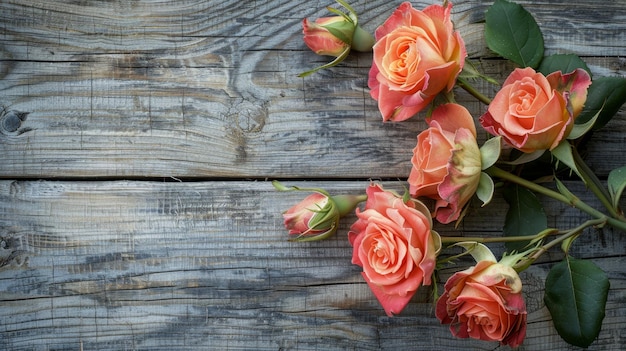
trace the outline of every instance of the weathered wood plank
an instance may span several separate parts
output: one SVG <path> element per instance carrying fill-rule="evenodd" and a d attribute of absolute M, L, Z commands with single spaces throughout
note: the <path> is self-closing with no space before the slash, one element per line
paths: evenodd
<path fill-rule="evenodd" d="M 422 121 L 383 125 L 366 85 L 372 54 L 353 55 L 339 67 L 302 79 L 295 75 L 327 60 L 310 53 L 301 40 L 300 19 L 328 15 L 324 7 L 333 2 L 279 1 L 119 1 L 97 2 L 24 1 L 2 1 L 0 15 L 0 103 L 6 110 L 0 120 L 0 152 L 3 156 L 0 178 L 111 177 L 176 177 L 180 178 L 231 177 L 406 177 L 416 134 L 425 127 Z M 595 0 L 559 1 L 521 1 L 537 18 L 546 39 L 547 53 L 576 53 L 585 56 L 596 76 L 624 75 L 626 1 L 622 0 L 598 5 Z M 466 42 L 472 59 L 481 59 L 482 68 L 500 80 L 513 67 L 494 59 L 484 44 L 481 21 L 488 3 L 465 0 L 455 2 L 454 19 Z M 602 175 L 625 162 L 621 151 L 626 147 L 624 122 L 616 122 L 600 132 L 589 148 L 602 150 L 593 154 L 589 163 Z M 365 27 L 373 31 L 401 1 L 353 1 Z M 485 109 L 461 91 L 459 98 L 478 117 Z M 478 87 L 490 95 L 493 88 L 483 84 Z M 415 7 L 424 7 L 432 1 L 415 1 Z M 622 109 L 618 118 L 623 121 L 626 115 Z"/>
<path fill-rule="evenodd" d="M 92 349 L 103 350 L 138 349 L 162 350 L 195 349 L 297 350 L 494 349 L 498 344 L 456 339 L 433 316 L 432 304 L 428 301 L 429 291 L 422 289 L 399 317 L 387 318 L 361 277 L 358 268 L 350 263 L 351 249 L 344 233 L 356 217 L 350 216 L 341 222 L 341 234 L 327 241 L 308 243 L 287 242 L 280 213 L 305 194 L 276 192 L 268 182 L 216 182 L 170 183 L 127 181 L 93 182 L 31 181 L 0 181 L 0 335 L 3 347 L 11 350 Z M 606 227 L 596 233 L 585 233 L 571 250 L 574 256 L 592 259 L 610 275 L 611 291 L 601 334 L 589 350 L 621 350 L 626 337 L 624 333 L 626 278 L 624 274 L 626 237 Z M 542 297 L 543 281 L 551 264 L 562 257 L 556 250 L 522 274 L 529 313 L 528 336 L 522 350 L 570 349 L 553 331 Z M 506 207 L 500 198 L 493 205 L 475 208 L 457 232 L 448 225 L 436 228 L 444 235 L 476 235 L 476 231 L 496 236 Z M 550 225 L 572 226 L 585 220 L 577 211 L 547 202 Z M 300 182 L 294 184 L 320 186 L 336 193 L 362 193 L 368 182 Z M 590 198 L 577 182 L 567 185 L 586 202 Z M 438 286 L 458 267 L 443 269 Z M 403 183 L 385 183 L 386 188 L 402 190 Z"/>

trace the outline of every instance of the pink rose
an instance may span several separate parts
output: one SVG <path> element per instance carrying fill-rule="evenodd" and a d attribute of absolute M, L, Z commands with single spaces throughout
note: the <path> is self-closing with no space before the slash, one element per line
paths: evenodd
<path fill-rule="evenodd" d="M 508 144 L 521 151 L 529 153 L 539 150 L 553 149 L 571 132 L 575 119 L 582 110 L 587 94 L 587 88 L 592 83 L 587 72 L 581 69 L 577 69 L 570 73 L 564 75 L 559 71 L 552 73 L 546 77 L 530 68 L 518 68 L 511 73 L 504 83 L 501 90 L 495 96 L 487 111 L 480 119 L 481 124 L 491 135 L 500 135 Z"/>
<path fill-rule="evenodd" d="M 432 224 L 428 211 L 423 204 L 414 200 L 404 202 L 402 198 L 388 191 L 384 191 L 380 185 L 372 184 L 367 190 L 367 199 L 364 211 L 356 211 L 358 219 L 352 226 L 348 235 L 349 240 L 353 247 L 352 263 L 363 267 L 362 275 L 388 315 L 400 313 L 421 285 L 430 285 L 432 274 L 436 264 L 436 255 L 441 245 L 438 234 L 432 230 Z"/>
<path fill-rule="evenodd" d="M 522 283 L 516 271 L 509 266 L 487 260 L 483 260 L 467 270 L 456 273 L 446 281 L 444 294 L 438 299 L 436 306 L 436 315 L 442 324 L 450 324 L 450 329 L 453 335 L 460 338 L 471 338 L 489 341 L 498 341 L 505 345 L 516 347 L 522 343 L 526 333 L 526 324 L 527 314 L 525 304 L 521 293 Z"/>
<path fill-rule="evenodd" d="M 414 9 L 409 2 L 403 2 L 375 33 L 376 43 L 373 48 L 373 63 L 370 71 L 368 84 L 371 90 L 371 95 L 377 102 L 384 121 L 400 121 L 408 119 L 426 107 L 442 91 L 450 91 L 463 67 L 466 54 L 465 45 L 459 33 L 453 30 L 450 14 L 452 6 L 450 2 L 446 8 L 439 5 L 430 5 L 422 11 Z"/>
<path fill-rule="evenodd" d="M 415 197 L 424 196 L 436 200 L 435 216 L 440 223 L 449 223 L 459 218 L 462 209 L 475 193 L 480 180 L 481 166 L 481 155 L 476 139 L 476 131 L 472 117 L 465 107 L 455 104 L 445 104 L 437 107 L 427 121 L 430 127 L 419 134 L 417 138 L 417 144 L 413 151 L 412 168 L 409 177 L 410 193 Z"/>

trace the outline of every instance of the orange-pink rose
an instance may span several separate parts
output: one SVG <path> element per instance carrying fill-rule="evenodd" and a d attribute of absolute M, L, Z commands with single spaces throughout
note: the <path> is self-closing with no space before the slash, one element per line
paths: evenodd
<path fill-rule="evenodd" d="M 471 338 L 490 341 L 497 341 L 512 347 L 517 347 L 522 343 L 526 333 L 526 325 L 527 313 L 523 297 L 521 293 L 522 283 L 516 271 L 509 266 L 487 260 L 483 260 L 467 270 L 456 273 L 446 281 L 444 294 L 438 299 L 436 306 L 436 315 L 442 324 L 450 324 L 450 330 L 454 336 L 462 338 Z"/>
<path fill-rule="evenodd" d="M 348 235 L 349 240 L 353 247 L 352 262 L 364 268 L 362 275 L 388 315 L 399 314 L 420 286 L 431 284 L 431 276 L 436 266 L 436 256 L 441 244 L 438 234 L 432 230 L 432 224 L 428 211 L 423 204 L 414 200 L 404 202 L 402 198 L 392 192 L 386 191 L 378 184 L 372 184 L 366 191 L 368 196 L 364 211 L 356 210 L 358 219 L 352 226 Z"/>
<path fill-rule="evenodd" d="M 587 94 L 587 88 L 592 83 L 587 72 L 581 69 L 577 69 L 570 73 L 563 74 L 559 71 L 552 73 L 546 77 L 530 68 L 518 68 L 511 73 L 489 106 L 487 111 L 480 119 L 480 123 L 490 134 L 502 136 L 505 141 L 518 150 L 529 153 L 540 150 L 553 149 L 571 132 L 575 119 L 582 110 Z"/>
<path fill-rule="evenodd" d="M 413 151 L 412 168 L 409 177 L 410 193 L 415 197 L 424 196 L 436 200 L 434 215 L 440 223 L 449 223 L 459 218 L 462 209 L 475 193 L 480 181 L 481 165 L 481 155 L 476 139 L 476 131 L 473 119 L 467 109 L 460 105 L 451 103 L 438 106 L 433 112 L 428 122 L 429 128 L 420 133 L 417 138 L 417 144 Z"/>
<path fill-rule="evenodd" d="M 450 15 L 452 6 L 449 2 L 446 7 L 439 5 L 428 6 L 422 11 L 414 9 L 409 2 L 403 2 L 375 33 L 376 43 L 373 48 L 373 63 L 370 71 L 368 84 L 371 90 L 371 95 L 377 102 L 384 121 L 400 121 L 408 119 L 426 107 L 441 91 L 450 91 L 463 67 L 466 54 L 465 45 L 459 33 L 454 30 Z"/>

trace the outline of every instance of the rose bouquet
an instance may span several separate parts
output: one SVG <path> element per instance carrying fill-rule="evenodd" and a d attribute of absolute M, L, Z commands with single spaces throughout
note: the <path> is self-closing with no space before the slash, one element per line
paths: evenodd
<path fill-rule="evenodd" d="M 626 233 L 626 219 L 618 205 L 626 184 L 626 166 L 611 171 L 605 186 L 585 163 L 577 148 L 578 142 L 606 124 L 626 101 L 626 79 L 614 77 L 593 78 L 585 62 L 575 55 L 554 55 L 545 57 L 542 34 L 532 15 L 519 5 L 505 0 L 496 0 L 485 13 L 485 41 L 494 53 L 513 62 L 516 66 L 501 85 L 478 71 L 469 59 L 461 33 L 455 30 L 451 17 L 452 4 L 447 1 L 418 10 L 404 1 L 370 37 L 359 25 L 355 11 L 345 1 L 337 0 L 349 13 L 329 8 L 336 16 L 303 22 L 304 41 L 315 53 L 337 57 L 331 63 L 302 74 L 306 75 L 339 64 L 352 50 L 372 51 L 373 58 L 368 80 L 371 98 L 376 99 L 383 122 L 401 122 L 425 112 L 428 128 L 417 135 L 406 192 L 400 195 L 374 182 L 360 195 L 332 195 L 322 189 L 287 187 L 276 181 L 273 186 L 282 191 L 300 190 L 313 193 L 282 214 L 292 241 L 324 240 L 336 233 L 340 218 L 356 209 L 357 219 L 346 236 L 353 248 L 352 263 L 362 267 L 362 276 L 388 316 L 399 314 L 420 287 L 435 284 L 433 276 L 439 267 L 468 253 L 476 261 L 475 265 L 453 274 L 436 300 L 435 316 L 457 337 L 496 341 L 514 347 L 523 343 L 526 331 L 526 310 L 523 294 L 523 282 L 518 274 L 551 249 L 560 247 L 564 254 L 563 261 L 553 266 L 546 279 L 544 301 L 551 314 L 558 333 L 570 344 L 587 348 L 598 335 L 604 316 L 609 284 L 606 274 L 592 262 L 574 258 L 569 253 L 570 245 L 589 228 L 609 225 Z M 433 219 L 442 224 L 461 222 L 474 196 L 486 205 L 491 201 L 496 187 L 501 187 L 505 198 L 511 205 L 501 237 L 441 237 L 433 228 Z M 578 209 L 589 219 L 574 228 L 549 228 L 537 194 L 555 199 Z M 579 177 L 597 197 L 605 209 L 596 209 L 579 200 L 560 179 L 565 176 Z M 485 114 L 475 119 L 466 108 L 455 101 L 454 89 L 464 89 L 486 106 Z M 491 99 L 470 84 L 478 78 L 500 86 Z M 486 244 L 506 242 L 507 251 L 498 260 Z M 490 137 L 480 146 L 477 137 L 477 123 Z M 526 171 L 538 168 L 544 172 L 539 175 Z"/>

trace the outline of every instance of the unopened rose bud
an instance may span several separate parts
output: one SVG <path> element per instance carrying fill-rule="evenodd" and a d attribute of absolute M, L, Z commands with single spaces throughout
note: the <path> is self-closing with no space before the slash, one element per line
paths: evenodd
<path fill-rule="evenodd" d="M 331 236 L 336 232 L 339 219 L 339 214 L 332 201 L 330 201 L 329 197 L 320 193 L 313 193 L 283 213 L 285 227 L 288 229 L 292 240 L 299 241 L 320 240 Z"/>
<path fill-rule="evenodd" d="M 348 10 L 348 14 L 344 14 L 338 10 L 328 7 L 329 11 L 339 15 L 337 16 L 320 18 L 312 22 L 305 18 L 302 22 L 304 38 L 305 44 L 314 52 L 319 55 L 326 55 L 336 57 L 336 59 L 330 63 L 300 74 L 299 76 L 302 77 L 315 72 L 320 69 L 331 67 L 339 63 L 345 59 L 349 53 L 351 49 L 358 51 L 367 51 L 371 50 L 375 40 L 373 36 L 361 28 L 358 24 L 358 19 L 354 10 L 346 3 L 342 0 L 336 1 Z"/>
<path fill-rule="evenodd" d="M 345 195 L 331 196 L 323 189 L 311 188 L 286 187 L 274 180 L 273 184 L 275 188 L 281 191 L 290 191 L 294 190 L 309 191 L 313 192 L 297 204 L 293 206 L 283 213 L 284 224 L 290 235 L 290 240 L 295 241 L 313 241 L 322 240 L 330 237 L 336 233 L 340 218 L 354 210 L 358 203 L 365 201 L 366 196 Z"/>
<path fill-rule="evenodd" d="M 312 22 L 305 18 L 302 22 L 304 37 L 303 39 L 306 45 L 314 52 L 319 55 L 325 55 L 337 57 L 341 55 L 345 49 L 349 49 L 352 36 L 354 29 L 354 24 L 342 17 L 337 16 L 333 17 L 326 17 L 320 18 Z"/>

